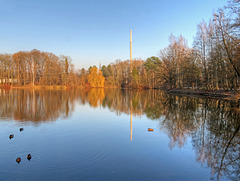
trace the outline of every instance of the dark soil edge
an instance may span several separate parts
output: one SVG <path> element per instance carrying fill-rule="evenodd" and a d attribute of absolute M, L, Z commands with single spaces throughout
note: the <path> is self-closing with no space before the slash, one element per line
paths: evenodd
<path fill-rule="evenodd" d="M 223 99 L 234 100 L 238 100 L 240 97 L 240 95 L 235 92 L 231 92 L 217 91 L 198 90 L 182 89 L 173 89 L 166 91 L 171 94 L 186 95 L 191 95 L 195 96 L 206 97 L 218 99 Z"/>

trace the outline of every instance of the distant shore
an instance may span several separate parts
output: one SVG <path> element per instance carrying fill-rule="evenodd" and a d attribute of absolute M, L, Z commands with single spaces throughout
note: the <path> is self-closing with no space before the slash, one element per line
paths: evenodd
<path fill-rule="evenodd" d="M 238 93 L 234 91 L 213 90 L 192 89 L 191 89 L 172 89 L 168 90 L 164 90 L 170 94 L 183 95 L 198 96 L 214 98 L 221 99 L 237 100 L 240 99 L 240 93 Z M 80 86 L 76 87 L 64 86 L 57 85 L 57 86 L 17 86 L 6 85 L 2 86 L 0 84 L 0 89 L 27 89 L 46 90 L 65 90 L 69 89 L 80 88 L 80 89 L 85 88 L 89 89 L 92 87 L 86 86 Z M 119 88 L 117 87 L 103 87 L 106 88 Z M 127 89 L 129 88 L 124 88 Z"/>
<path fill-rule="evenodd" d="M 34 86 L 30 85 L 24 86 L 18 86 L 4 85 L 5 86 L 0 86 L 0 89 L 39 89 L 54 90 L 62 90 L 69 89 L 69 87 L 65 86 L 58 86 L 60 85 L 56 86 Z"/>
<path fill-rule="evenodd" d="M 199 96 L 215 98 L 219 99 L 223 99 L 236 100 L 240 99 L 240 94 L 236 92 L 232 91 L 228 91 L 216 90 L 204 90 L 198 89 L 194 90 L 190 89 L 170 89 L 172 90 L 167 90 L 168 93 L 173 94 L 186 95 Z"/>
<path fill-rule="evenodd" d="M 83 86 L 73 86 L 57 85 L 50 86 L 48 85 L 37 85 L 33 86 L 33 85 L 20 86 L 4 85 L 0 85 L 0 89 L 28 89 L 45 90 L 59 90 L 76 89 L 83 89 L 83 88 L 87 89 L 94 88 L 98 88 L 96 87 L 91 87 L 91 86 L 87 84 Z M 113 87 L 107 86 L 109 87 L 98 87 L 101 88 L 119 88 L 115 86 L 116 87 L 112 86 Z"/>

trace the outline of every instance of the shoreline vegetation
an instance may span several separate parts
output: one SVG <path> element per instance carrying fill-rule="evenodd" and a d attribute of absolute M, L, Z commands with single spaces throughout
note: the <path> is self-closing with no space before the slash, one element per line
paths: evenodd
<path fill-rule="evenodd" d="M 217 99 L 236 100 L 240 100 L 240 94 L 235 91 L 214 90 L 212 90 L 194 89 L 188 88 L 184 88 L 186 89 L 170 89 L 168 90 L 164 89 L 167 93 L 175 95 L 198 96 L 196 97 L 205 97 Z M 0 86 L 0 89 L 25 89 L 44 90 L 65 90 L 72 89 L 72 87 L 62 86 L 23 86 L 19 87 L 15 86 Z M 88 87 L 78 86 L 80 87 L 75 87 L 73 88 L 82 89 L 90 89 L 93 87 Z M 112 88 L 123 89 L 120 87 L 101 87 L 105 89 Z M 144 90 L 142 89 L 137 89 L 140 90 Z M 125 89 L 129 89 L 131 88 L 127 88 Z M 143 89 L 146 90 L 148 89 Z"/>
<path fill-rule="evenodd" d="M 131 64 L 129 60 L 122 61 L 118 60 L 108 65 L 91 66 L 87 69 L 84 68 L 76 70 L 72 62 L 71 57 L 62 55 L 58 56 L 52 53 L 40 51 L 35 49 L 31 51 L 20 51 L 13 54 L 0 54 L 0 88 L 9 88 L 20 89 L 30 88 L 34 89 L 63 90 L 73 88 L 112 88 L 143 89 L 162 89 L 166 90 L 170 93 L 181 94 L 207 96 L 225 98 L 238 98 L 240 87 L 240 34 L 239 30 L 240 8 L 240 1 L 230 0 L 226 6 L 214 13 L 208 23 L 203 21 L 198 24 L 192 47 L 189 47 L 185 38 L 181 35 L 177 37 L 172 34 L 169 38 L 169 45 L 165 48 L 161 50 L 158 57 L 154 56 L 147 58 L 145 61 L 140 58 L 132 60 Z"/>
<path fill-rule="evenodd" d="M 206 97 L 218 99 L 236 100 L 239 100 L 240 98 L 240 94 L 234 91 L 230 91 L 214 90 L 209 90 L 191 89 L 171 89 L 173 90 L 168 90 L 166 91 L 170 94 L 179 95 L 187 95 L 201 97 Z"/>

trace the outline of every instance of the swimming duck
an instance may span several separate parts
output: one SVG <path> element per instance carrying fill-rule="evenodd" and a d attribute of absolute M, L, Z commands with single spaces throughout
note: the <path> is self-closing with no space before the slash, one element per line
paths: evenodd
<path fill-rule="evenodd" d="M 31 158 L 31 154 L 28 154 L 27 157 L 28 160 L 30 161 L 32 157 Z"/>
<path fill-rule="evenodd" d="M 9 136 L 9 140 L 10 139 L 14 138 L 14 134 L 12 134 Z"/>
<path fill-rule="evenodd" d="M 151 132 L 154 130 L 152 128 L 148 128 L 148 131 Z"/>
<path fill-rule="evenodd" d="M 24 129 L 25 128 L 20 128 L 20 131 L 21 133 Z"/>
<path fill-rule="evenodd" d="M 19 156 L 16 160 L 17 163 L 19 164 L 21 162 L 21 158 Z"/>

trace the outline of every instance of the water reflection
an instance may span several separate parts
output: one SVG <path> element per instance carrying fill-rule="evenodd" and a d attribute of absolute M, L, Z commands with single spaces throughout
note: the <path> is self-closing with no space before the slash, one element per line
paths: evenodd
<path fill-rule="evenodd" d="M 31 90 L 0 90 L 0 115 L 1 119 L 13 120 L 22 121 L 30 121 L 36 123 L 44 121 L 53 121 L 60 117 L 68 117 L 74 109 L 75 96 L 73 91 L 68 92 L 64 91 L 49 91 L 41 90 L 43 91 Z"/>
<path fill-rule="evenodd" d="M 222 100 L 207 99 L 183 96 L 176 96 L 167 94 L 161 91 L 153 90 L 140 91 L 134 90 L 106 89 L 90 89 L 88 90 L 49 91 L 43 90 L 0 90 L 0 119 L 6 120 L 27 121 L 37 124 L 41 122 L 57 120 L 59 118 L 68 118 L 75 109 L 75 104 L 88 104 L 94 108 L 100 107 L 107 108 L 111 111 L 116 113 L 116 115 L 125 114 L 129 115 L 130 119 L 130 140 L 132 140 L 133 134 L 132 117 L 138 117 L 145 115 L 150 119 L 159 122 L 159 129 L 169 137 L 169 148 L 172 149 L 175 147 L 180 148 L 184 147 L 188 138 L 192 138 L 192 145 L 196 153 L 196 159 L 201 164 L 205 164 L 211 169 L 212 175 L 218 178 L 222 175 L 232 180 L 240 180 L 240 131 L 239 133 L 240 125 L 240 107 L 238 102 Z"/>

